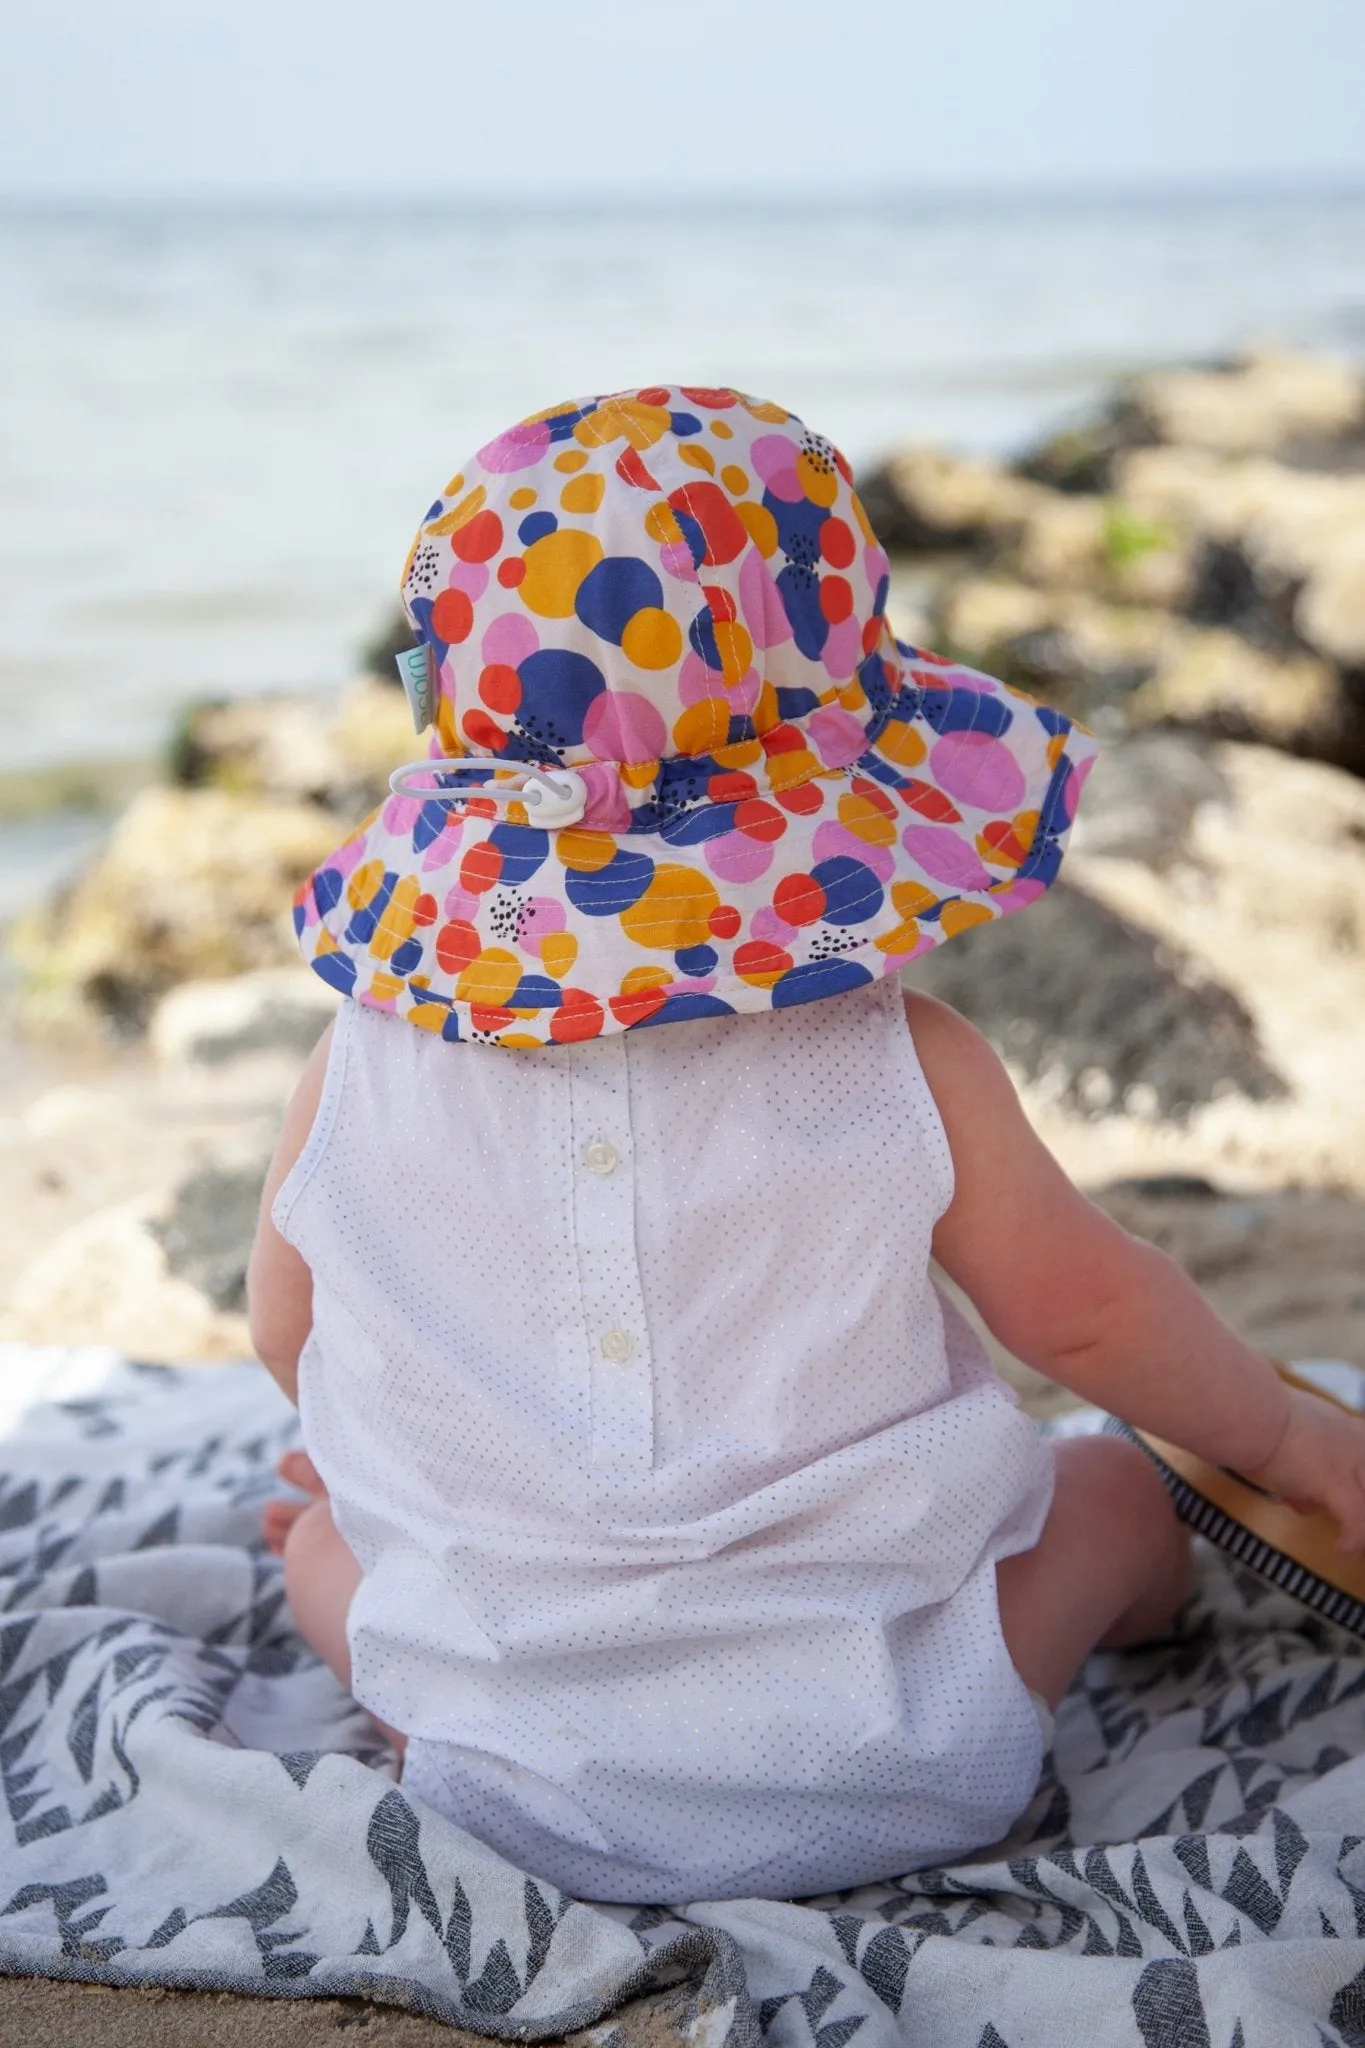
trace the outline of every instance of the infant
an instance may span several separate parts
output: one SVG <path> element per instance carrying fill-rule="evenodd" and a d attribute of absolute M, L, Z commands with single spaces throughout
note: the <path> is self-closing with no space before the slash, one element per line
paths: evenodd
<path fill-rule="evenodd" d="M 1065 718 L 976 673 L 896 641 L 885 618 L 888 570 L 840 454 L 781 408 L 728 390 L 662 386 L 559 406 L 489 442 L 428 509 L 402 584 L 418 647 L 399 664 L 431 756 L 395 772 L 393 795 L 301 890 L 295 916 L 306 957 L 347 999 L 299 1084 L 267 1184 L 249 1281 L 256 1350 L 301 1411 L 305 1447 L 282 1468 L 314 1498 L 267 1514 L 298 1628 L 393 1738 L 410 1792 L 519 1865 L 583 1898 L 652 1902 L 828 1892 L 949 1860 L 1000 1840 L 1033 1796 L 1054 1710 L 1088 1652 L 1145 1641 L 1167 1628 L 1188 1587 L 1188 1543 L 1144 1453 L 1109 1437 L 1044 1445 L 933 1274 L 936 1263 L 1011 1351 L 1086 1398 L 1339 1523 L 1344 1548 L 1365 1548 L 1365 1427 L 1285 1387 L 1160 1252 L 1129 1237 L 1076 1191 L 1034 1135 L 992 1050 L 954 1011 L 900 989 L 903 964 L 980 922 L 1026 908 L 1054 879 L 1092 746 Z"/>

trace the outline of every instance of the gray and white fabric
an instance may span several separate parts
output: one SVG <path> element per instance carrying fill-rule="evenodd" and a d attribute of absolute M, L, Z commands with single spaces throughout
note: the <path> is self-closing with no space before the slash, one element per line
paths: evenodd
<path fill-rule="evenodd" d="M 1136 1655 L 1093 1659 L 1059 1716 L 1056 1747 L 1030 1810 L 1006 1846 L 966 1862 L 819 1901 L 740 1900 L 649 1908 L 579 1904 L 513 1867 L 401 1790 L 376 1732 L 291 1631 L 276 1563 L 259 1548 L 259 1511 L 297 1422 L 257 1367 L 148 1369 L 96 1352 L 48 1352 L 0 1346 L 0 1781 L 0 1969 L 111 1983 L 157 1983 L 287 1996 L 364 1995 L 508 2039 L 548 2038 L 592 2026 L 595 2048 L 661 2036 L 713 2048 L 845 2048 L 1105 2048 L 1306 2048 L 1365 2043 L 1365 1648 L 1208 1555 L 1177 1641 Z"/>

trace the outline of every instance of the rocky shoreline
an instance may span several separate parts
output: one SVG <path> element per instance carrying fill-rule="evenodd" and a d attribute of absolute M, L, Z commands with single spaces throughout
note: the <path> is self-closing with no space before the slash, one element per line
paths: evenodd
<path fill-rule="evenodd" d="M 1169 1245 L 1254 1341 L 1290 1354 L 1365 1357 L 1365 1081 L 1359 1057 L 1365 969 L 1365 383 L 1356 372 L 1310 359 L 1263 357 L 1220 370 L 1155 373 L 1123 388 L 1099 414 L 1008 467 L 961 461 L 930 448 L 899 450 L 864 481 L 869 510 L 894 553 L 893 605 L 901 631 L 1016 681 L 1090 722 L 1106 742 L 1062 886 L 1026 920 L 981 928 L 918 964 L 913 979 L 972 1015 L 1008 1060 L 1031 1116 L 1071 1172 L 1127 1223 Z M 256 1196 L 283 1102 L 334 998 L 297 963 L 286 909 L 294 886 L 377 796 L 414 741 L 401 692 L 367 678 L 329 716 L 305 699 L 267 698 L 201 708 L 183 720 L 161 782 L 136 794 L 91 869 L 18 922 L 8 941 L 18 977 L 0 1093 L 0 1180 L 14 1225 L 0 1253 L 0 1338 L 114 1343 L 147 1358 L 223 1357 L 246 1350 L 241 1287 Z"/>

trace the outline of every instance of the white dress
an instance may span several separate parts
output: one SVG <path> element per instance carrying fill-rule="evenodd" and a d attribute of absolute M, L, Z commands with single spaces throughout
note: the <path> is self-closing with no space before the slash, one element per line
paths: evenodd
<path fill-rule="evenodd" d="M 355 1695 L 409 1737 L 404 1786 L 517 1864 L 583 1898 L 659 1902 L 830 1891 L 950 1859 L 999 1839 L 1033 1794 L 1042 1756 L 1040 1720 L 1000 1635 L 994 1563 L 1036 1542 L 1051 1498 L 1051 1456 L 929 1274 L 930 1234 L 953 1189 L 950 1152 L 893 983 L 775 1013 L 647 1028 L 558 1049 L 525 1052 L 446 1043 L 384 1013 L 342 1005 L 315 1127 L 275 1204 L 275 1223 L 313 1270 L 314 1324 L 299 1370 L 304 1437 L 364 1573 L 348 1619 Z"/>

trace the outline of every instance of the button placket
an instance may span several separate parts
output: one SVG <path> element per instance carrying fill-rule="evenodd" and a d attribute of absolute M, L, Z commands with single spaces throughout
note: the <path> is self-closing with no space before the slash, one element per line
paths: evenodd
<path fill-rule="evenodd" d="M 611 1037 L 579 1050 L 574 1060 L 571 1085 L 573 1129 L 575 1227 L 583 1313 L 583 1346 L 590 1389 L 592 1462 L 647 1469 L 653 1463 L 653 1394 L 652 1369 L 635 1237 L 635 1186 L 624 1037 Z"/>

